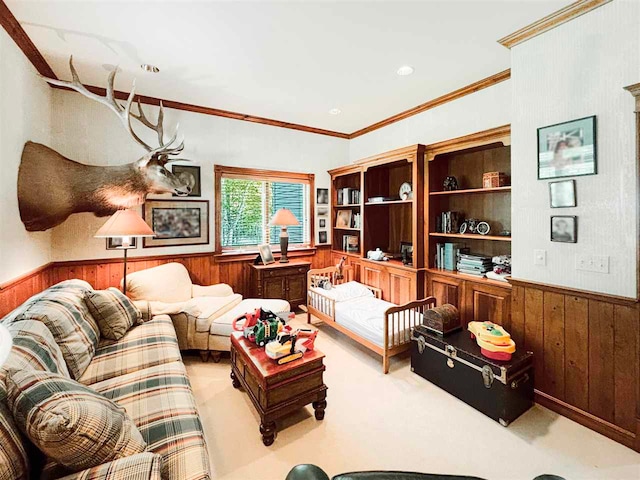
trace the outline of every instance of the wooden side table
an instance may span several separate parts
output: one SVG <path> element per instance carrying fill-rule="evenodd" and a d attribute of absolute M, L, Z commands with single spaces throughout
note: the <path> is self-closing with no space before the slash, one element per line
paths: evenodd
<path fill-rule="evenodd" d="M 267 265 L 251 265 L 251 296 L 255 298 L 275 298 L 287 300 L 290 304 L 293 311 L 300 305 L 306 304 L 307 290 L 307 273 L 312 262 L 296 261 L 292 261 L 288 263 L 275 263 Z"/>
<path fill-rule="evenodd" d="M 323 361 L 325 355 L 316 349 L 305 354 L 302 358 L 280 366 L 267 356 L 264 350 L 243 337 L 242 332 L 232 332 L 231 337 L 231 377 L 234 388 L 242 386 L 249 396 L 261 419 L 260 431 L 264 445 L 269 446 L 274 442 L 276 431 L 275 421 L 311 403 L 317 420 L 322 420 L 325 414 L 327 386 L 322 382 L 325 368 Z"/>

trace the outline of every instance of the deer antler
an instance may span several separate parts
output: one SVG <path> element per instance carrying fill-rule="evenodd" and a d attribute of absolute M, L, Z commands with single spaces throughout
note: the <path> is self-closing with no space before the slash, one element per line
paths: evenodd
<path fill-rule="evenodd" d="M 156 125 L 150 122 L 144 113 L 139 98 L 137 99 L 138 114 L 132 113 L 131 108 L 135 94 L 135 79 L 125 105 L 121 105 L 115 100 L 114 87 L 115 77 L 118 69 L 117 67 L 110 72 L 107 83 L 106 95 L 102 96 L 92 92 L 83 85 L 73 64 L 73 56 L 71 56 L 69 62 L 72 78 L 72 82 L 40 76 L 51 84 L 72 89 L 93 100 L 105 105 L 113 111 L 121 121 L 134 140 L 149 152 L 157 155 L 167 161 L 169 155 L 177 155 L 184 149 L 184 138 L 177 146 L 173 146 L 177 140 L 179 125 L 178 124 L 172 137 L 168 143 L 164 143 L 164 131 L 163 127 L 164 113 L 162 102 L 160 102 L 160 108 Z M 136 134 L 131 125 L 131 117 L 135 118 L 142 124 L 156 132 L 158 136 L 159 147 L 153 148 L 145 142 Z"/>

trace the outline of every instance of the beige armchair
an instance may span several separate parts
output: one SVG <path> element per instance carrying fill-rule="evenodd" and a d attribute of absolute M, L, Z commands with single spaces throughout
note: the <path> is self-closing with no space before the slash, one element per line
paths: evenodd
<path fill-rule="evenodd" d="M 220 360 L 220 352 L 230 350 L 230 337 L 233 320 L 260 307 L 270 310 L 275 313 L 288 312 L 290 308 L 289 303 L 284 300 L 274 299 L 243 299 L 241 295 L 233 292 L 232 287 L 226 284 L 203 286 L 193 284 L 186 268 L 180 263 L 169 263 L 130 274 L 127 278 L 127 295 L 149 316 L 167 314 L 172 318 L 181 350 L 199 350 L 204 362 L 212 352 L 215 361 Z"/>

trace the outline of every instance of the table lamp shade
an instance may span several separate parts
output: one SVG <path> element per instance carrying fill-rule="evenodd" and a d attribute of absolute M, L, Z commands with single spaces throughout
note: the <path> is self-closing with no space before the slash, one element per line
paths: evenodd
<path fill-rule="evenodd" d="M 289 209 L 281 208 L 275 213 L 270 222 L 271 225 L 276 226 L 294 226 L 300 224 L 298 220 L 295 216 Z"/>
<path fill-rule="evenodd" d="M 12 336 L 8 330 L 5 326 L 0 324 L 0 367 L 4 364 L 8 357 L 10 353 L 12 346 Z"/>
<path fill-rule="evenodd" d="M 295 226 L 300 224 L 298 220 L 290 210 L 282 208 L 275 213 L 270 222 L 272 226 L 281 226 L 280 241 L 280 246 L 281 254 L 280 263 L 288 263 L 289 261 L 287 256 L 288 250 L 288 237 L 287 226 Z"/>
<path fill-rule="evenodd" d="M 156 234 L 139 215 L 134 210 L 119 210 L 113 214 L 101 228 L 96 232 L 95 237 L 100 238 L 127 237 L 152 237 Z"/>

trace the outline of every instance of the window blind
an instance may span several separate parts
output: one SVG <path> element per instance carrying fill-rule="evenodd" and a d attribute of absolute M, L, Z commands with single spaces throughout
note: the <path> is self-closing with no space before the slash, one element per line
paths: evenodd
<path fill-rule="evenodd" d="M 310 191 L 308 183 L 298 182 L 283 182 L 236 177 L 222 177 L 220 186 L 221 192 L 221 247 L 226 248 L 238 248 L 267 243 L 274 245 L 279 245 L 280 227 L 270 226 L 269 221 L 278 209 L 285 208 L 290 209 L 299 221 L 301 225 L 288 227 L 289 245 L 305 245 L 310 243 Z"/>

